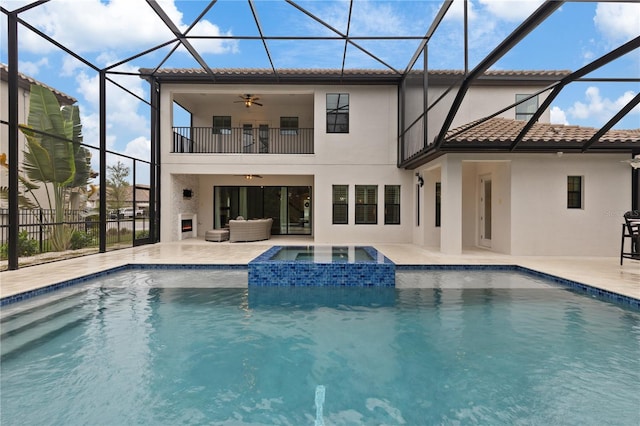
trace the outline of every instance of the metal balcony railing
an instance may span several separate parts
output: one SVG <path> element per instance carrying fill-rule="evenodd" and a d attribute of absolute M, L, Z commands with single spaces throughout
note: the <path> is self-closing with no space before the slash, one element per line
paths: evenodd
<path fill-rule="evenodd" d="M 227 128 L 199 127 L 173 127 L 173 140 L 172 153 L 238 153 L 261 154 L 314 154 L 313 128 L 288 129 L 280 128 Z"/>

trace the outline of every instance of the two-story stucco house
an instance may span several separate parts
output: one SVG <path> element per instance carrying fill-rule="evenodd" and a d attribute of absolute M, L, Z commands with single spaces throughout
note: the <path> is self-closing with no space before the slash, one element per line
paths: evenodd
<path fill-rule="evenodd" d="M 621 215 L 632 206 L 632 169 L 626 161 L 640 149 L 640 130 L 611 131 L 593 140 L 596 129 L 551 125 L 548 108 L 527 132 L 521 132 L 547 94 L 542 90 L 568 74 L 562 71 L 488 71 L 470 87 L 455 116 L 450 116 L 450 83 L 462 75 L 456 71 L 428 71 L 428 86 L 423 86 L 424 73 L 416 73 L 417 85 L 390 72 L 371 70 L 284 70 L 238 69 L 234 70 L 142 69 L 140 74 L 152 82 L 157 92 L 160 167 L 161 241 L 181 240 L 181 218 L 194 216 L 197 235 L 202 238 L 207 230 L 224 227 L 229 219 L 272 217 L 272 234 L 311 236 L 315 243 L 411 243 L 455 254 L 467 248 L 484 248 L 501 253 L 520 255 L 580 255 L 615 256 L 619 252 Z M 190 125 L 178 125 L 173 117 L 177 107 L 190 115 Z M 435 98 L 443 101 L 423 114 Z M 451 123 L 442 134 L 444 121 Z"/>

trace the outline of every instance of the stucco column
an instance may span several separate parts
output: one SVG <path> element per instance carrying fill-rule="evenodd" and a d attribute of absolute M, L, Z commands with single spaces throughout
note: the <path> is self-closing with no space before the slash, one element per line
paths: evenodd
<path fill-rule="evenodd" d="M 462 162 L 458 159 L 452 159 L 449 155 L 448 158 L 443 162 L 441 172 L 441 237 L 440 244 L 441 252 L 447 254 L 461 254 L 462 250 Z"/>

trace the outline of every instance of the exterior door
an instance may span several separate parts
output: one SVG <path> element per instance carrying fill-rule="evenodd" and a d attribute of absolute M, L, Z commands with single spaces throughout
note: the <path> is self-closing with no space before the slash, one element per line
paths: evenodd
<path fill-rule="evenodd" d="M 252 123 L 244 123 L 242 126 L 242 153 L 252 153 L 256 152 L 255 141 L 253 135 L 253 127 Z"/>
<path fill-rule="evenodd" d="M 312 235 L 312 224 L 311 186 L 214 186 L 214 228 L 224 228 L 230 220 L 242 215 L 245 219 L 269 217 L 273 219 L 272 234 L 277 235 Z"/>
<path fill-rule="evenodd" d="M 269 124 L 258 124 L 258 131 L 259 153 L 269 153 Z"/>
<path fill-rule="evenodd" d="M 491 247 L 492 229 L 492 185 L 491 174 L 480 176 L 479 189 L 479 238 L 479 245 L 485 247 Z"/>

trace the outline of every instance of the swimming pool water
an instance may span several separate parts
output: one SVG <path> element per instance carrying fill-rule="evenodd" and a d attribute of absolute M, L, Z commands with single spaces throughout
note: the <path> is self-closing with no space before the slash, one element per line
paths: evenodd
<path fill-rule="evenodd" d="M 353 262 L 357 261 L 362 262 L 373 262 L 375 259 L 366 251 L 364 247 L 350 246 L 283 246 L 268 260 L 297 261 L 306 261 L 327 263 L 338 262 Z"/>
<path fill-rule="evenodd" d="M 44 424 L 126 425 L 225 424 L 231 425 L 496 424 L 637 425 L 640 403 L 640 311 L 590 298 L 512 272 L 398 272 L 398 281 L 426 287 L 421 289 L 367 288 L 210 288 L 218 282 L 238 279 L 239 272 L 173 271 L 150 270 L 121 272 L 52 298 L 43 306 L 3 309 L 0 424 L 5 425 Z M 38 338 L 35 330 L 43 325 L 52 328 Z M 35 315 L 45 318 L 28 325 L 27 317 Z"/>

